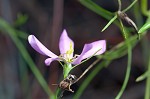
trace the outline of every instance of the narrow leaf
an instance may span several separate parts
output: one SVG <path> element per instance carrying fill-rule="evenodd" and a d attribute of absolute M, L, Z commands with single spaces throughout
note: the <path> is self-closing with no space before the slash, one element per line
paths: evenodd
<path fill-rule="evenodd" d="M 144 80 L 146 77 L 150 76 L 150 72 L 148 71 L 146 72 L 137 78 L 136 81 L 137 82 Z"/>
<path fill-rule="evenodd" d="M 142 26 L 138 32 L 139 34 L 144 32 L 149 29 L 150 29 L 150 22 L 148 22 L 146 23 Z"/>
<path fill-rule="evenodd" d="M 101 32 L 105 31 L 106 29 L 107 27 L 108 29 L 108 25 L 109 27 L 112 23 L 113 22 L 114 22 L 117 17 L 117 15 L 115 15 L 108 23 L 102 30 Z"/>

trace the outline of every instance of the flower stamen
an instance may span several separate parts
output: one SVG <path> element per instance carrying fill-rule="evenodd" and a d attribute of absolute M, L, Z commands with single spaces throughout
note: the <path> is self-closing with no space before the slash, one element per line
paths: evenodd
<path fill-rule="evenodd" d="M 75 57 L 72 57 L 74 51 L 72 42 L 70 42 L 70 45 L 69 50 L 66 51 L 66 53 L 62 54 L 59 56 L 60 58 L 61 59 L 67 63 L 69 63 L 73 62 L 74 58 Z"/>

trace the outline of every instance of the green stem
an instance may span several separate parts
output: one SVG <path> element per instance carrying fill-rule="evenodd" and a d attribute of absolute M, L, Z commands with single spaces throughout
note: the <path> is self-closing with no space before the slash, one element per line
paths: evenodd
<path fill-rule="evenodd" d="M 56 93 L 55 91 L 56 95 L 55 93 L 55 98 L 53 99 L 58 99 L 59 96 L 57 95 L 59 95 L 61 90 L 59 89 L 61 88 L 57 88 Z"/>
<path fill-rule="evenodd" d="M 127 33 L 125 31 L 124 26 L 120 18 L 119 20 L 121 27 L 124 38 L 127 39 Z"/>
<path fill-rule="evenodd" d="M 120 98 L 122 95 L 126 87 L 129 80 L 131 70 L 131 66 L 132 54 L 132 48 L 130 43 L 127 36 L 126 38 L 125 36 L 126 42 L 127 40 L 128 52 L 128 59 L 127 68 L 126 72 L 125 79 L 121 88 L 118 94 L 115 98 L 116 99 L 120 99 Z M 123 25 L 122 21 L 120 20 L 121 25 L 122 29 L 122 31 L 126 36 L 126 32 Z"/>
<path fill-rule="evenodd" d="M 118 0 L 118 6 L 119 4 L 118 11 L 121 11 L 121 0 Z"/>
<path fill-rule="evenodd" d="M 141 10 L 143 14 L 143 15 L 148 16 L 149 16 L 150 11 L 149 13 L 148 8 L 148 1 L 146 0 L 141 0 Z"/>
<path fill-rule="evenodd" d="M 120 25 L 119 26 L 117 21 L 114 21 L 117 19 L 117 15 L 115 15 L 107 24 L 102 30 L 101 32 L 102 32 L 108 28 L 108 26 L 110 26 L 113 22 L 120 28 L 121 28 Z M 136 0 L 130 4 L 127 8 L 122 11 L 123 12 L 125 12 L 131 8 L 137 1 L 138 0 Z M 119 8 L 118 6 L 118 11 L 121 11 L 121 0 L 118 0 Z"/>
<path fill-rule="evenodd" d="M 115 15 L 107 24 L 102 30 L 101 32 L 105 31 L 108 27 L 109 26 L 117 19 L 117 15 Z"/>
<path fill-rule="evenodd" d="M 134 0 L 127 8 L 122 11 L 123 12 L 125 12 L 129 10 L 138 0 Z"/>
<path fill-rule="evenodd" d="M 65 64 L 63 65 L 60 61 L 61 66 L 62 64 L 63 69 L 63 73 L 64 79 L 67 77 L 72 69 L 72 64 L 68 63 L 70 64 Z M 55 95 L 55 98 L 53 99 L 58 99 L 56 98 L 61 97 L 59 95 L 61 92 L 60 88 L 57 88 Z"/>
<path fill-rule="evenodd" d="M 63 69 L 63 75 L 65 79 L 69 74 L 72 69 L 72 64 L 64 64 Z"/>
<path fill-rule="evenodd" d="M 120 99 L 120 98 L 124 91 L 127 85 L 129 79 L 131 68 L 131 62 L 132 58 L 131 60 L 132 54 L 132 50 L 130 45 L 128 45 L 128 61 L 126 73 L 124 82 L 123 83 L 122 87 L 120 91 L 116 97 L 115 99 Z"/>
<path fill-rule="evenodd" d="M 146 83 L 145 95 L 145 99 L 150 99 L 150 76 L 147 76 Z M 148 68 L 149 73 L 150 71 L 150 53 L 149 51 L 149 55 Z"/>
<path fill-rule="evenodd" d="M 95 3 L 93 1 L 89 0 L 79 0 L 79 2 L 94 12 L 103 17 L 107 19 L 108 20 L 110 20 L 112 18 L 113 14 L 114 13 L 112 13 L 107 10 L 106 10 Z"/>
<path fill-rule="evenodd" d="M 137 82 L 141 81 L 147 78 L 148 77 L 150 77 L 150 71 L 149 70 L 147 71 L 137 78 L 136 81 Z"/>

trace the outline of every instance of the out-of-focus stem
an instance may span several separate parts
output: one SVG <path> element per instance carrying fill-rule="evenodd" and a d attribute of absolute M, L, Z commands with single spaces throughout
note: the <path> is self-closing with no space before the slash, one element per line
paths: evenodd
<path fill-rule="evenodd" d="M 141 0 L 141 10 L 143 14 L 143 15 L 148 16 L 150 15 L 147 13 L 150 13 L 150 11 L 148 11 L 148 7 L 147 4 L 148 6 L 148 1 L 146 0 Z"/>
<path fill-rule="evenodd" d="M 146 83 L 145 95 L 145 99 L 150 99 L 150 76 L 147 76 Z M 149 51 L 149 56 L 148 67 L 148 71 L 150 71 L 150 53 Z"/>

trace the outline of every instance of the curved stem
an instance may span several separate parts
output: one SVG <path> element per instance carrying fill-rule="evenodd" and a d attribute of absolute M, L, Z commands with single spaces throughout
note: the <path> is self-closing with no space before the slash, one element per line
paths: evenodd
<path fill-rule="evenodd" d="M 118 0 L 118 6 L 119 4 L 118 11 L 121 11 L 121 0 Z"/>
<path fill-rule="evenodd" d="M 149 16 L 150 11 L 149 13 L 148 9 L 148 1 L 146 0 L 141 0 L 141 9 L 142 13 L 146 16 Z"/>
<path fill-rule="evenodd" d="M 127 69 L 124 82 L 120 91 L 116 97 L 115 99 L 120 99 L 120 98 L 124 91 L 127 85 L 129 79 L 131 68 L 131 60 L 132 54 L 132 50 L 130 45 L 128 45 L 128 62 Z"/>
<path fill-rule="evenodd" d="M 122 95 L 126 87 L 129 80 L 131 70 L 131 66 L 132 54 L 132 48 L 129 41 L 128 42 L 128 38 L 126 36 L 127 39 L 126 38 L 128 49 L 128 59 L 127 68 L 126 72 L 125 79 L 121 88 L 118 94 L 115 98 L 116 99 L 120 99 L 120 98 Z M 126 33 L 123 25 L 121 21 L 120 19 L 120 21 L 122 28 L 122 32 L 126 35 Z"/>
<path fill-rule="evenodd" d="M 145 95 L 145 99 L 150 99 L 150 76 L 147 76 L 146 84 Z M 149 55 L 148 68 L 148 72 L 150 72 L 150 53 L 149 51 Z"/>
<path fill-rule="evenodd" d="M 81 79 L 89 70 L 101 60 L 101 58 L 98 59 L 89 66 L 82 74 L 74 83 L 75 83 Z"/>

